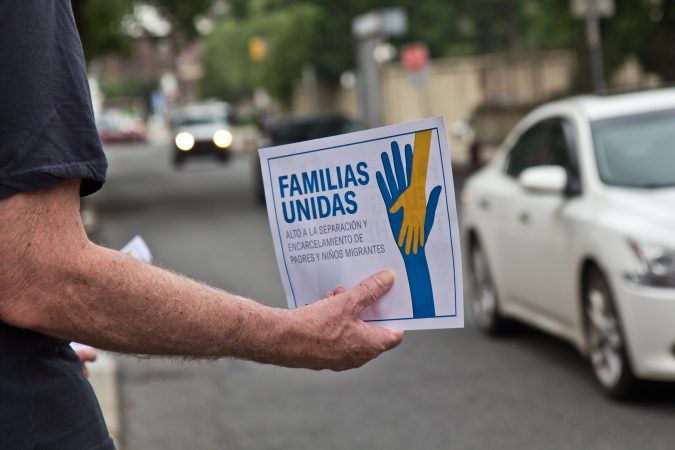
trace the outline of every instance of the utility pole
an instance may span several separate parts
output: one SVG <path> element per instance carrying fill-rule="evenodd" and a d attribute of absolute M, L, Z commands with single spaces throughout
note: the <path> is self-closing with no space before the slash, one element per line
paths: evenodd
<path fill-rule="evenodd" d="M 599 18 L 596 0 L 590 0 L 589 3 L 586 16 L 586 28 L 587 42 L 589 49 L 593 89 L 597 92 L 601 92 L 605 90 L 605 82 L 602 44 L 601 35 L 599 27 Z"/>
<path fill-rule="evenodd" d="M 602 40 L 599 21 L 601 17 L 611 17 L 614 13 L 614 0 L 572 0 L 572 14 L 576 17 L 585 19 L 586 25 L 586 35 L 589 52 L 592 84 L 594 92 L 602 92 L 606 89 L 603 57 Z"/>
<path fill-rule="evenodd" d="M 407 16 L 403 8 L 388 8 L 380 10 L 375 10 L 357 17 L 352 21 L 352 33 L 356 43 L 355 50 L 357 66 L 357 89 L 361 119 L 367 127 L 375 127 L 382 124 L 380 75 L 378 64 L 374 57 L 374 53 L 377 46 L 383 39 L 393 36 L 402 36 L 407 30 Z"/>

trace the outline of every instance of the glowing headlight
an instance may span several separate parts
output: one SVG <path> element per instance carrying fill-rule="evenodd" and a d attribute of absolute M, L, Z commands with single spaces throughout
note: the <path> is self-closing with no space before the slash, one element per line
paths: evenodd
<path fill-rule="evenodd" d="M 190 151 L 194 147 L 195 141 L 194 137 L 190 133 L 186 132 L 181 132 L 176 135 L 175 139 L 175 143 L 176 147 L 183 151 Z"/>
<path fill-rule="evenodd" d="M 233 140 L 233 136 L 229 131 L 225 130 L 219 130 L 214 133 L 213 137 L 213 141 L 216 146 L 220 148 L 227 148 L 232 144 Z"/>
<path fill-rule="evenodd" d="M 631 248 L 642 264 L 642 267 L 639 273 L 629 274 L 629 279 L 638 283 L 649 286 L 675 288 L 675 251 L 654 245 L 639 244 L 634 242 L 630 242 Z"/>

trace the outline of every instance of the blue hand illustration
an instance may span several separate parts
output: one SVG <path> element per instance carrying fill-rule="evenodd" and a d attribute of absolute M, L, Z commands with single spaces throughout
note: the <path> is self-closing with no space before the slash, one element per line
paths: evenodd
<path fill-rule="evenodd" d="M 387 211 L 393 238 L 397 243 L 405 265 L 413 304 L 413 318 L 424 318 L 435 317 L 435 311 L 432 286 L 429 271 L 425 250 L 426 240 L 424 243 L 420 242 L 417 253 L 406 251 L 405 244 L 399 240 L 400 232 L 404 219 L 405 207 L 398 209 L 393 214 L 391 208 L 410 185 L 413 165 L 413 150 L 409 144 L 405 144 L 405 170 L 401 157 L 401 152 L 397 142 L 392 142 L 391 147 L 394 167 L 393 171 L 387 151 L 381 154 L 384 172 L 384 176 L 379 170 L 376 175 L 378 185 Z M 424 233 L 428 237 L 432 228 L 442 187 L 440 185 L 433 188 L 428 199 L 424 220 Z"/>

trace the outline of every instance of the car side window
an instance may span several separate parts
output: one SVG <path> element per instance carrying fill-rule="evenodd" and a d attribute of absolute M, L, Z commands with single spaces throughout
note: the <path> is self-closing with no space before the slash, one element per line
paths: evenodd
<path fill-rule="evenodd" d="M 569 168 L 569 151 L 564 129 L 564 118 L 552 118 L 539 122 L 523 133 L 510 152 L 506 173 L 516 179 L 526 168 L 544 165 L 556 165 Z"/>
<path fill-rule="evenodd" d="M 548 124 L 545 120 L 534 125 L 523 133 L 512 148 L 509 154 L 508 163 L 506 169 L 506 173 L 516 179 L 524 169 L 538 164 L 533 164 L 536 160 L 541 158 L 541 143 L 545 135 Z"/>

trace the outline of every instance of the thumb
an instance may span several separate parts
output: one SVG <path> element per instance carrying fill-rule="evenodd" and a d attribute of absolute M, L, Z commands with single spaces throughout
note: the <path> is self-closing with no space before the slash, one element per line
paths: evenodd
<path fill-rule="evenodd" d="M 348 293 L 350 301 L 352 304 L 354 313 L 357 315 L 365 308 L 372 305 L 390 289 L 394 281 L 394 274 L 390 270 L 386 270 L 370 276 L 351 289 Z"/>
<path fill-rule="evenodd" d="M 396 213 L 397 211 L 403 207 L 402 203 L 402 196 L 399 196 L 397 200 L 394 203 L 389 209 L 388 212 L 392 214 Z"/>

